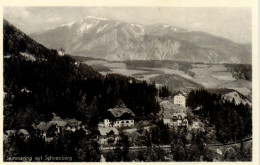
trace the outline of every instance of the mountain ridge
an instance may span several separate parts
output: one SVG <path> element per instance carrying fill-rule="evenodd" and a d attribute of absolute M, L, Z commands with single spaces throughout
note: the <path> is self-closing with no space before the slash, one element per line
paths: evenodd
<path fill-rule="evenodd" d="M 242 44 L 236 43 L 228 39 L 221 37 L 217 37 L 211 34 L 205 32 L 189 31 L 176 27 L 164 24 L 143 25 L 130 23 L 126 23 L 107 19 L 99 19 L 95 17 L 87 17 L 78 21 L 74 21 L 55 28 L 36 33 L 29 35 L 35 40 L 49 48 L 56 49 L 63 46 L 67 52 L 74 55 L 106 59 L 107 60 L 119 61 L 132 60 L 180 60 L 194 62 L 219 63 L 242 63 L 251 64 L 251 47 L 246 44 Z"/>
<path fill-rule="evenodd" d="M 6 20 L 4 18 L 3 23 L 3 36 L 4 40 L 3 53 L 4 56 L 11 55 L 18 55 L 21 53 L 26 53 L 33 54 L 34 57 L 39 58 L 47 58 L 51 56 L 53 56 L 57 54 L 57 51 L 48 49 L 44 46 L 38 43 L 34 40 L 11 24 Z"/>

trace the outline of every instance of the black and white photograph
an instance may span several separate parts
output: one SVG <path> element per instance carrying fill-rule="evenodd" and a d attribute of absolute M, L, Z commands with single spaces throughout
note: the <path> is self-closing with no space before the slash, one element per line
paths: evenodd
<path fill-rule="evenodd" d="M 252 30 L 252 7 L 171 7 L 149 6 L 3 6 L 3 13 L 3 153 L 3 162 L 252 162 L 253 156 L 253 103 Z"/>

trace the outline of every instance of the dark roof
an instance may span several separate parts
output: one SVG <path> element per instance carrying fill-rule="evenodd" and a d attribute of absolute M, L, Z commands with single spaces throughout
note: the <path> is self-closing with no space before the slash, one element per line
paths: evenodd
<path fill-rule="evenodd" d="M 15 130 L 6 130 L 4 133 L 9 136 L 10 135 L 11 135 L 15 133 Z"/>
<path fill-rule="evenodd" d="M 54 116 L 52 120 L 47 123 L 45 122 L 40 122 L 35 128 L 39 130 L 46 131 L 53 125 L 56 125 L 60 127 L 63 127 L 67 125 L 74 126 L 79 126 L 81 123 L 82 122 L 74 119 L 66 119 L 64 120 L 57 116 Z"/>
<path fill-rule="evenodd" d="M 187 93 L 179 90 L 179 91 L 173 94 L 173 96 L 180 94 L 186 97 L 187 95 Z"/>
<path fill-rule="evenodd" d="M 128 114 L 133 117 L 136 115 L 129 109 L 127 108 L 112 108 L 107 111 L 110 112 L 115 118 L 119 118 L 125 114 Z"/>
<path fill-rule="evenodd" d="M 62 127 L 66 125 L 68 123 L 64 121 L 49 121 L 48 123 L 42 122 L 41 122 L 36 126 L 36 130 L 37 129 L 44 131 L 47 131 L 52 125 L 56 125 Z"/>
<path fill-rule="evenodd" d="M 115 135 L 119 135 L 119 133 L 117 129 L 113 127 L 110 127 L 106 128 L 98 128 L 98 129 L 100 133 L 100 135 L 105 136 L 110 133 L 113 133 L 111 132 L 112 130 Z"/>
<path fill-rule="evenodd" d="M 20 129 L 19 132 L 20 135 L 22 133 L 24 135 L 29 135 L 28 131 L 24 129 Z"/>
<path fill-rule="evenodd" d="M 49 124 L 60 126 L 62 127 L 66 125 L 67 123 L 64 121 L 50 121 Z"/>
<path fill-rule="evenodd" d="M 44 131 L 47 131 L 51 125 L 48 125 L 48 124 L 44 122 L 40 122 L 36 127 L 36 129 Z"/>
<path fill-rule="evenodd" d="M 61 47 L 61 48 L 58 49 L 58 51 L 66 52 L 65 51 L 65 49 Z"/>
<path fill-rule="evenodd" d="M 68 125 L 73 126 L 79 126 L 82 122 L 75 119 L 66 119 L 68 120 L 64 120 Z"/>
<path fill-rule="evenodd" d="M 17 131 L 18 134 L 29 135 L 28 131 L 24 129 L 21 129 L 17 130 Z M 8 136 L 14 134 L 16 131 L 14 130 L 8 130 L 4 132 L 4 133 L 8 135 Z"/>

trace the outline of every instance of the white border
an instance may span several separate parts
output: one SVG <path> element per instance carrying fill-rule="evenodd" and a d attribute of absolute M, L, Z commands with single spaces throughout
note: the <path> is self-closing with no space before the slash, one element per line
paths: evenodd
<path fill-rule="evenodd" d="M 253 76 L 252 84 L 253 94 L 252 100 L 253 106 L 253 158 L 252 162 L 213 162 L 213 164 L 228 164 L 226 165 L 235 164 L 241 165 L 254 164 L 259 164 L 259 100 L 259 57 L 258 50 L 259 46 L 258 41 L 258 30 L 258 0 L 180 0 L 116 0 L 7 0 L 1 2 L 0 14 L 3 19 L 3 7 L 6 6 L 144 6 L 167 7 L 248 7 L 252 9 L 252 54 Z M 61 162 L 57 163 L 41 163 L 29 162 L 21 163 L 7 162 L 3 162 L 3 111 L 0 115 L 1 122 L 0 123 L 1 134 L 0 139 L 0 164 L 17 164 L 21 165 L 26 164 L 46 164 L 50 165 L 63 164 L 104 164 L 102 163 L 78 163 L 80 162 L 65 163 Z M 207 164 L 211 164 L 211 162 L 167 162 L 158 164 L 196 164 L 200 165 Z M 2 110 L 3 110 L 3 67 L 0 67 L 1 72 L 0 79 L 2 89 L 0 105 Z M 1 33 L 0 48 L 1 52 L 3 52 L 3 32 Z M 2 18 L 0 24 L 1 29 L 3 29 L 3 22 Z M 0 59 L 0 64 L 3 64 L 3 54 Z M 138 163 L 123 163 L 126 164 L 140 164 Z M 117 163 L 108 163 L 111 164 L 119 164 Z M 147 164 L 152 162 L 148 162 Z"/>

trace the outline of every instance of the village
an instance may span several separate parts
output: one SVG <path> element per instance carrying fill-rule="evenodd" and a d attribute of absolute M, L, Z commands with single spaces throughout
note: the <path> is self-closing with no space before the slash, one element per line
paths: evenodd
<path fill-rule="evenodd" d="M 78 132 L 85 134 L 84 136 L 92 139 L 94 136 L 94 140 L 98 145 L 101 156 L 100 161 L 109 161 L 109 157 L 105 154 L 116 151 L 117 147 L 122 148 L 119 145 L 126 136 L 127 138 L 127 145 L 129 145 L 129 151 L 136 152 L 142 151 L 151 145 L 156 145 L 163 151 L 162 155 L 164 156 L 162 160 L 167 161 L 173 161 L 172 156 L 168 155 L 173 153 L 172 143 L 178 143 L 178 141 L 172 141 L 172 139 L 184 136 L 187 144 L 183 143 L 184 146 L 191 145 L 192 140 L 198 135 L 204 134 L 203 136 L 207 137 L 206 141 L 202 141 L 202 145 L 209 146 L 215 155 L 212 159 L 213 161 L 217 161 L 221 160 L 224 153 L 225 148 L 220 149 L 216 146 L 223 145 L 216 139 L 216 130 L 215 126 L 210 124 L 209 120 L 202 117 L 195 112 L 201 111 L 201 106 L 194 108 L 187 106 L 187 101 L 189 96 L 189 92 L 183 90 L 179 90 L 172 92 L 168 91 L 168 96 L 160 96 L 160 90 L 162 90 L 163 86 L 156 84 L 157 89 L 157 93 L 155 97 L 160 106 L 160 110 L 157 114 L 152 114 L 153 117 L 149 119 L 138 116 L 128 107 L 122 101 L 117 105 L 108 109 L 101 119 L 98 119 L 98 124 L 93 128 L 82 121 L 72 118 L 62 118 L 53 112 L 51 121 L 40 121 L 32 124 L 29 130 L 25 128 L 14 130 L 8 130 L 4 131 L 4 141 L 8 141 L 12 135 L 17 135 L 26 141 L 29 139 L 32 134 L 37 135 L 44 140 L 47 144 L 52 142 L 55 138 L 63 136 L 68 133 L 71 134 Z M 241 103 L 244 105 L 251 105 L 250 101 L 238 92 L 234 90 L 223 92 L 221 98 L 230 102 L 234 101 L 235 106 Z M 27 96 L 33 92 L 25 87 L 19 91 Z M 61 48 L 56 51 L 60 57 L 64 56 L 64 48 Z M 26 60 L 33 60 L 35 59 L 26 53 L 21 55 L 26 56 Z M 82 63 L 77 61 L 73 63 L 78 68 Z M 200 154 L 199 160 L 205 159 Z M 140 161 L 142 160 L 134 158 L 133 161 Z M 246 137 L 246 141 L 251 139 L 251 137 Z M 227 144 L 232 143 L 234 142 L 227 142 Z M 163 127 L 159 124 L 162 123 Z"/>
<path fill-rule="evenodd" d="M 97 142 L 99 143 L 101 148 L 106 147 L 113 147 L 120 139 L 120 132 L 126 133 L 133 146 L 137 146 L 136 138 L 137 140 L 142 136 L 138 130 L 141 127 L 146 130 L 149 131 L 153 125 L 151 121 L 136 120 L 136 115 L 128 108 L 123 104 L 116 106 L 107 110 L 107 117 L 98 123 L 98 135 L 96 138 Z M 190 130 L 197 130 L 204 131 L 204 124 L 198 119 L 191 121 L 189 121 L 187 116 L 192 112 L 186 107 L 186 103 L 187 93 L 179 91 L 171 97 L 161 99 L 160 105 L 161 111 L 157 114 L 158 120 L 162 120 L 164 124 L 167 128 L 172 129 L 184 128 Z M 53 112 L 53 118 L 48 122 L 41 121 L 39 124 L 33 123 L 32 127 L 35 131 L 37 133 L 46 141 L 50 142 L 55 136 L 60 135 L 64 132 L 68 131 L 70 132 L 74 132 L 78 130 L 83 130 L 86 134 L 86 135 L 90 133 L 89 128 L 80 121 L 75 119 L 62 119 Z M 25 129 L 20 129 L 16 131 L 14 130 L 6 130 L 4 133 L 4 140 L 8 140 L 8 137 L 16 133 L 26 139 L 30 136 L 29 132 Z M 28 90 L 23 88 L 22 92 L 31 92 Z"/>

